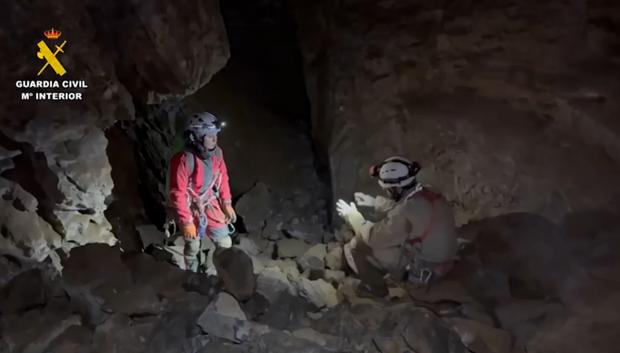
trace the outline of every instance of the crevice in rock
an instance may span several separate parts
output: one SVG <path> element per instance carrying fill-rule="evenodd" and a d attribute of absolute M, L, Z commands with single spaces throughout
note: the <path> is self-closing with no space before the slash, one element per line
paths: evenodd
<path fill-rule="evenodd" d="M 79 185 L 72 177 L 65 173 L 63 173 L 69 182 L 76 187 L 77 190 L 83 193 L 85 193 L 88 191 L 84 187 Z M 57 166 L 60 168 L 60 165 Z"/>
<path fill-rule="evenodd" d="M 144 312 L 140 313 L 139 312 L 135 313 L 132 313 L 127 316 L 132 320 L 148 318 L 154 317 L 158 317 L 159 315 L 160 314 L 149 312 Z"/>
<path fill-rule="evenodd" d="M 96 213 L 95 210 L 88 208 L 79 208 L 78 211 L 80 214 L 87 215 L 94 215 Z"/>
<path fill-rule="evenodd" d="M 10 150 L 18 150 L 22 152 L 13 158 L 14 168 L 4 171 L 0 176 L 5 178 L 14 182 L 27 192 L 33 195 L 38 201 L 37 213 L 40 217 L 51 225 L 57 233 L 62 234 L 64 233 L 61 223 L 54 213 L 54 207 L 64 201 L 64 197 L 58 188 L 58 178 L 49 168 L 47 162 L 47 158 L 43 152 L 35 152 L 33 147 L 29 144 L 24 142 L 18 142 L 10 138 L 0 131 L 0 146 L 4 147 Z"/>
<path fill-rule="evenodd" d="M 141 247 L 140 241 L 135 227 L 146 222 L 143 199 L 147 204 L 150 200 L 142 197 L 145 186 L 143 180 L 144 174 L 140 171 L 140 167 L 136 145 L 127 134 L 128 126 L 132 126 L 134 122 L 119 122 L 106 131 L 106 136 L 109 141 L 107 149 L 108 158 L 112 167 L 112 178 L 114 182 L 114 186 L 105 215 L 110 222 L 114 233 L 119 240 L 124 251 L 129 253 L 140 251 Z"/>
<path fill-rule="evenodd" d="M 9 239 L 11 238 L 9 231 L 6 227 L 7 226 L 2 225 L 0 228 L 0 233 L 4 238 Z"/>

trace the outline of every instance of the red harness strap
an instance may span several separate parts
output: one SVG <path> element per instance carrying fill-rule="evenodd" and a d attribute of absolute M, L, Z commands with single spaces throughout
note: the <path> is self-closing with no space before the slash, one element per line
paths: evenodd
<path fill-rule="evenodd" d="M 436 201 L 444 198 L 439 194 L 426 189 L 423 189 L 416 192 L 412 192 L 411 194 L 407 196 L 406 201 L 414 197 L 419 196 L 424 198 L 431 203 L 432 207 L 431 214 L 431 218 L 428 224 L 420 236 L 416 238 L 412 239 L 408 239 L 407 242 L 412 245 L 423 242 L 429 235 L 435 221 L 435 207 Z"/>

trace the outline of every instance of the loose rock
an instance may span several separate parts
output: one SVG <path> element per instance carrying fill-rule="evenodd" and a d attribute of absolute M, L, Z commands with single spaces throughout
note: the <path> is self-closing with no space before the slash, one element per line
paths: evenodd
<path fill-rule="evenodd" d="M 325 266 L 326 246 L 323 244 L 318 244 L 313 246 L 309 249 L 300 257 L 299 257 L 297 262 L 304 271 L 309 270 L 322 270 Z"/>
<path fill-rule="evenodd" d="M 482 352 L 486 351 L 494 353 L 507 353 L 511 352 L 512 342 L 512 335 L 507 331 L 495 328 L 473 320 L 457 318 L 445 319 L 454 326 L 456 331 L 460 336 L 464 345 L 476 352 Z"/>
<path fill-rule="evenodd" d="M 294 224 L 292 223 L 286 226 L 285 231 L 293 237 L 299 239 L 306 241 L 310 243 L 318 243 L 322 242 L 323 238 L 324 231 L 321 224 L 317 224 L 309 222 L 302 222 Z"/>
<path fill-rule="evenodd" d="M 221 292 L 215 300 L 209 304 L 203 313 L 199 318 L 197 322 L 205 333 L 239 343 L 248 339 L 250 335 L 250 329 L 245 315 L 235 298 L 227 293 Z"/>
<path fill-rule="evenodd" d="M 303 241 L 296 239 L 288 238 L 277 241 L 277 251 L 278 257 L 283 258 L 293 258 L 298 257 L 304 254 L 311 246 Z"/>
<path fill-rule="evenodd" d="M 324 307 L 333 307 L 337 305 L 339 301 L 336 289 L 329 283 L 322 279 L 312 281 L 302 277 L 298 286 L 299 294 L 306 299 L 319 308 Z"/>
<path fill-rule="evenodd" d="M 276 300 L 281 293 L 286 291 L 291 294 L 295 293 L 294 287 L 291 284 L 286 275 L 278 267 L 270 267 L 265 269 L 258 275 L 256 291 L 272 303 Z"/>
<path fill-rule="evenodd" d="M 147 248 L 150 244 L 163 244 L 165 236 L 162 232 L 158 230 L 156 226 L 151 224 L 136 226 L 136 230 L 138 233 L 142 242 L 143 249 Z"/>
<path fill-rule="evenodd" d="M 218 275 L 222 280 L 225 289 L 236 298 L 241 301 L 248 299 L 253 294 L 256 287 L 256 278 L 254 274 L 252 259 L 241 249 L 233 247 L 232 248 L 216 250 L 213 260 Z"/>
<path fill-rule="evenodd" d="M 332 270 L 338 271 L 343 269 L 344 265 L 343 259 L 343 250 L 341 245 L 337 243 L 331 243 L 328 247 L 328 251 L 325 257 L 325 261 L 326 267 Z"/>
<path fill-rule="evenodd" d="M 271 193 L 267 185 L 258 182 L 254 187 L 240 198 L 236 205 L 236 210 L 243 219 L 243 223 L 248 231 L 259 232 L 264 228 L 266 220 L 271 216 L 272 211 L 272 200 Z"/>

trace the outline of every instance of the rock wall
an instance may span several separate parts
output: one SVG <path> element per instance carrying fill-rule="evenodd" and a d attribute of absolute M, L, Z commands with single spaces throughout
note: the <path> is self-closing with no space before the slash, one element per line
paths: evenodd
<path fill-rule="evenodd" d="M 455 207 L 459 223 L 514 211 L 529 211 L 560 221 L 567 212 L 581 209 L 618 207 L 620 188 L 616 181 L 620 171 L 620 126 L 615 118 L 620 108 L 614 97 L 620 92 L 618 81 L 618 6 L 608 2 L 594 1 L 529 1 L 439 2 L 428 4 L 418 1 L 300 1 L 295 2 L 306 69 L 308 91 L 313 107 L 314 135 L 329 156 L 334 195 L 349 198 L 355 190 L 380 191 L 366 175 L 368 165 L 394 154 L 404 155 L 422 162 L 421 179 L 444 191 Z"/>
<path fill-rule="evenodd" d="M 112 182 L 106 148 L 108 142 L 103 131 L 115 121 L 134 119 L 134 104 L 155 103 L 170 97 L 182 97 L 191 93 L 209 81 L 212 75 L 224 66 L 229 55 L 228 44 L 217 1 L 184 0 L 175 2 L 157 1 L 102 2 L 69 0 L 61 3 L 40 1 L 6 4 L 0 23 L 0 39 L 3 52 L 10 53 L 0 68 L 4 83 L 0 88 L 0 127 L 2 204 L 0 251 L 18 258 L 34 258 L 41 260 L 61 248 L 67 251 L 74 246 L 92 242 L 114 244 L 115 238 L 103 213 L 111 199 Z M 81 90 L 84 98 L 80 101 L 24 101 L 20 99 L 21 89 L 14 84 L 19 80 L 59 80 L 51 69 L 36 77 L 42 62 L 37 59 L 37 43 L 51 24 L 62 32 L 61 39 L 68 41 L 60 58 L 67 71 L 65 80 L 84 80 L 89 87 Z"/>
<path fill-rule="evenodd" d="M 479 287 L 484 294 L 498 297 L 486 304 L 494 310 L 503 328 L 509 328 L 517 337 L 516 347 L 526 347 L 526 351 L 554 352 L 583 351 L 594 345 L 601 351 L 612 351 L 617 344 L 615 324 L 620 318 L 608 308 L 618 306 L 619 290 L 612 278 L 620 269 L 614 253 L 619 231 L 616 221 L 620 207 L 620 135 L 618 95 L 620 6 L 607 1 L 446 1 L 432 2 L 388 0 L 299 1 L 295 3 L 305 63 L 308 92 L 313 106 L 313 133 L 328 157 L 334 196 L 351 200 L 353 191 L 380 192 L 367 175 L 368 166 L 396 153 L 420 161 L 423 167 L 419 180 L 441 189 L 454 207 L 461 234 L 474 240 L 484 269 L 464 268 L 464 275 L 492 282 Z M 525 317 L 533 301 L 560 303 L 569 311 L 552 326 Z M 509 312 L 525 315 L 513 322 L 502 316 Z M 527 305 L 510 307 L 516 301 Z M 540 319 L 554 316 L 535 314 Z"/>

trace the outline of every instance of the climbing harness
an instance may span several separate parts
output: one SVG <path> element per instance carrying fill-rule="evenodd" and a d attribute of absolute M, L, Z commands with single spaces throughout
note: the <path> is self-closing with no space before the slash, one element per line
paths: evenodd
<path fill-rule="evenodd" d="M 207 209 L 213 207 L 212 202 L 219 197 L 219 189 L 221 185 L 221 173 L 216 173 L 207 187 L 203 187 L 201 192 L 197 192 L 193 189 L 194 183 L 194 175 L 196 160 L 197 157 L 189 151 L 185 151 L 188 163 L 189 175 L 187 202 L 193 216 L 199 220 L 198 234 L 202 238 L 205 234 L 207 225 L 206 212 Z M 164 230 L 166 241 L 170 242 L 175 236 L 178 229 L 176 224 L 174 212 L 169 205 L 166 220 L 164 224 Z"/>
<path fill-rule="evenodd" d="M 436 221 L 436 214 L 435 210 L 436 202 L 444 198 L 441 195 L 425 188 L 423 186 L 419 186 L 406 196 L 405 201 L 409 200 L 415 196 L 420 196 L 431 203 L 431 218 L 426 227 L 419 237 L 406 240 L 403 245 L 403 250 L 401 254 L 401 262 L 406 253 L 415 254 L 417 249 L 428 237 Z M 414 260 L 406 266 L 406 271 L 407 279 L 411 282 L 421 284 L 428 285 L 433 278 L 438 273 L 444 273 L 443 263 L 435 268 L 414 256 Z"/>

